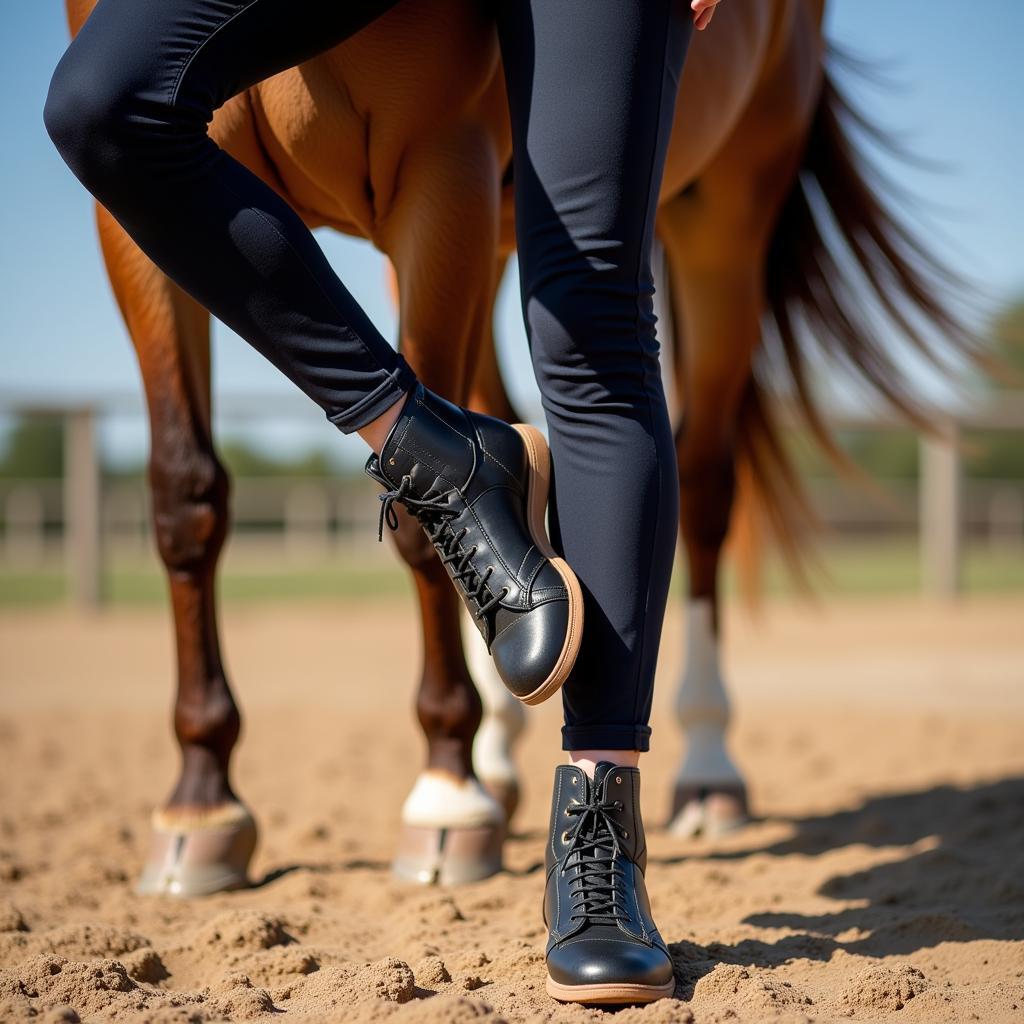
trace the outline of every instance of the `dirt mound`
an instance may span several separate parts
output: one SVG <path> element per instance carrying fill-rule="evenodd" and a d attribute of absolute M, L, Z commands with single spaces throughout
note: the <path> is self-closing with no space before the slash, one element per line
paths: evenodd
<path fill-rule="evenodd" d="M 853 1014 L 866 1011 L 877 1017 L 878 1013 L 902 1010 L 912 1000 L 931 986 L 922 971 L 909 964 L 873 966 L 859 974 L 844 990 L 841 997 L 841 1004 Z"/>

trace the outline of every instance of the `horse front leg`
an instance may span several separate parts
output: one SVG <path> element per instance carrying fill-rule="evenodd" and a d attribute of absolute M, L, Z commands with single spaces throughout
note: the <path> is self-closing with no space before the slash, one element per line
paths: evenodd
<path fill-rule="evenodd" d="M 476 682 L 483 705 L 483 716 L 473 745 L 473 761 L 476 774 L 485 788 L 503 807 L 507 824 L 511 820 L 520 802 L 521 788 L 513 754 L 515 745 L 525 726 L 526 717 L 523 705 L 508 690 L 500 678 L 470 615 L 464 611 L 462 634 L 472 677 Z M 484 322 L 468 404 L 471 409 L 513 423 L 523 420 L 512 405 L 500 373 L 495 344 L 493 308 L 496 296 L 507 262 L 507 256 L 501 256 L 497 263 L 492 284 L 491 315 Z M 510 190 L 506 189 L 502 199 L 502 216 L 510 222 L 512 199 Z"/>
<path fill-rule="evenodd" d="M 500 870 L 504 825 L 504 811 L 478 780 L 473 769 L 473 742 L 481 720 L 481 702 L 466 664 L 459 633 L 460 602 L 434 551 L 417 524 L 402 513 L 395 541 L 400 555 L 412 572 L 418 601 L 424 654 L 416 698 L 416 714 L 426 742 L 426 761 L 401 809 L 402 827 L 393 864 L 394 873 L 401 878 L 425 884 L 458 884 L 488 877 Z"/>
<path fill-rule="evenodd" d="M 389 218 L 386 248 L 394 264 L 399 292 L 402 352 L 425 386 L 458 404 L 466 404 L 479 342 L 491 313 L 499 173 L 492 142 L 486 133 L 469 124 L 403 159 L 404 187 Z M 399 552 L 414 576 L 423 640 L 423 662 L 416 702 L 417 716 L 426 740 L 427 759 L 402 809 L 402 829 L 393 867 L 397 876 L 422 883 L 458 884 L 487 877 L 500 869 L 506 819 L 502 808 L 480 783 L 473 769 L 473 742 L 481 720 L 481 702 L 466 664 L 459 629 L 461 603 L 428 538 L 404 511 L 395 538 Z"/>
<path fill-rule="evenodd" d="M 172 722 L 181 753 L 180 773 L 165 804 L 154 812 L 151 851 L 138 885 L 141 892 L 194 897 L 244 885 L 256 840 L 255 821 L 233 791 L 229 776 L 230 760 L 240 729 L 240 716 L 222 665 L 216 617 L 215 570 L 228 528 L 228 477 L 214 453 L 210 428 L 209 315 L 152 265 L 105 210 L 98 209 L 100 239 L 110 279 L 137 354 L 146 393 L 151 435 L 149 474 L 155 541 L 167 572 L 174 623 L 178 683 Z"/>

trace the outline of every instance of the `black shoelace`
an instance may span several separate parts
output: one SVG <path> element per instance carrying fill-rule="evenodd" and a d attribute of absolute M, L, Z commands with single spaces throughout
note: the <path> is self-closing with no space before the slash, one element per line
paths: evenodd
<path fill-rule="evenodd" d="M 381 502 L 378 537 L 382 541 L 385 522 L 391 530 L 397 530 L 399 523 L 394 506 L 395 502 L 401 502 L 420 522 L 438 553 L 444 566 L 452 566 L 451 575 L 453 580 L 461 582 L 465 593 L 477 604 L 476 618 L 481 619 L 508 595 L 508 588 L 504 587 L 495 595 L 489 589 L 488 582 L 494 570 L 489 564 L 481 574 L 471 563 L 478 549 L 475 545 L 467 550 L 462 547 L 462 541 L 468 531 L 465 527 L 456 534 L 448 521 L 461 513 L 448 503 L 448 492 L 432 498 L 417 499 L 410 494 L 413 479 L 408 475 L 404 475 L 399 487 L 378 495 Z"/>
<path fill-rule="evenodd" d="M 590 923 L 616 923 L 629 920 L 624 908 L 623 871 L 618 859 L 621 852 L 619 841 L 620 828 L 608 812 L 622 810 L 621 801 L 602 802 L 594 796 L 588 803 L 571 805 L 566 810 L 570 816 L 579 816 L 561 870 L 575 869 L 576 873 L 569 881 L 569 888 L 573 903 L 569 921 L 584 920 Z M 568 861 L 575 852 L 577 856 L 571 866 Z"/>

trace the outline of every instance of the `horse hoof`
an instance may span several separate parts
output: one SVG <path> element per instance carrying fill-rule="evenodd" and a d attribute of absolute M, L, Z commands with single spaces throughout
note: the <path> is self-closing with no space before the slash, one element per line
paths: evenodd
<path fill-rule="evenodd" d="M 475 827 L 444 828 L 403 825 L 393 865 L 393 873 L 397 878 L 425 885 L 457 885 L 482 880 L 495 874 L 502 869 L 502 847 L 505 831 L 504 826 L 489 824 Z"/>
<path fill-rule="evenodd" d="M 506 825 L 510 822 L 519 805 L 520 797 L 520 788 L 518 782 L 513 779 L 481 779 L 482 784 L 487 792 L 492 796 L 503 809 Z"/>
<path fill-rule="evenodd" d="M 746 788 L 742 783 L 695 786 L 689 783 L 677 785 L 674 795 L 668 831 L 677 838 L 693 838 L 699 836 L 707 838 L 717 838 L 737 830 L 749 822 L 749 812 Z"/>
<path fill-rule="evenodd" d="M 249 886 L 247 869 L 257 841 L 257 829 L 254 819 L 241 804 L 232 804 L 198 817 L 193 814 L 176 815 L 166 809 L 154 813 L 151 850 L 137 887 L 139 894 L 172 896 L 182 898 L 196 897 Z"/>

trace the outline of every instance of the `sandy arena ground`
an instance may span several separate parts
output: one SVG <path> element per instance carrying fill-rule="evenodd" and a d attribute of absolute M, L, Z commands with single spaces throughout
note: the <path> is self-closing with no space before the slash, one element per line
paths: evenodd
<path fill-rule="evenodd" d="M 0 1020 L 234 1021 L 271 1019 L 420 1022 L 612 1020 L 601 1010 L 558 1006 L 544 995 L 541 849 L 559 708 L 538 708 L 520 755 L 532 769 L 503 875 L 459 890 L 419 889 L 392 880 L 388 869 L 400 804 L 420 763 L 411 707 L 418 644 L 406 606 L 395 603 L 230 607 L 224 617 L 227 659 L 247 720 L 234 776 L 263 829 L 251 890 L 185 903 L 136 896 L 132 889 L 148 844 L 148 811 L 169 789 L 176 762 L 168 725 L 172 648 L 168 622 L 160 610 L 123 610 L 89 619 L 62 612 L 9 612 L 0 617 Z M 618 1012 L 616 1022 L 915 1021 L 1024 1021 L 1024 601 L 1007 597 L 942 609 L 905 599 L 805 608 L 772 605 L 761 624 L 731 615 L 727 668 L 739 709 L 733 747 L 749 776 L 760 821 L 724 842 L 679 841 L 651 827 L 649 881 L 655 912 L 677 962 L 677 998 Z M 663 821 L 680 740 L 668 710 L 682 647 L 677 608 L 667 628 L 653 752 L 643 765 L 648 824 Z"/>

